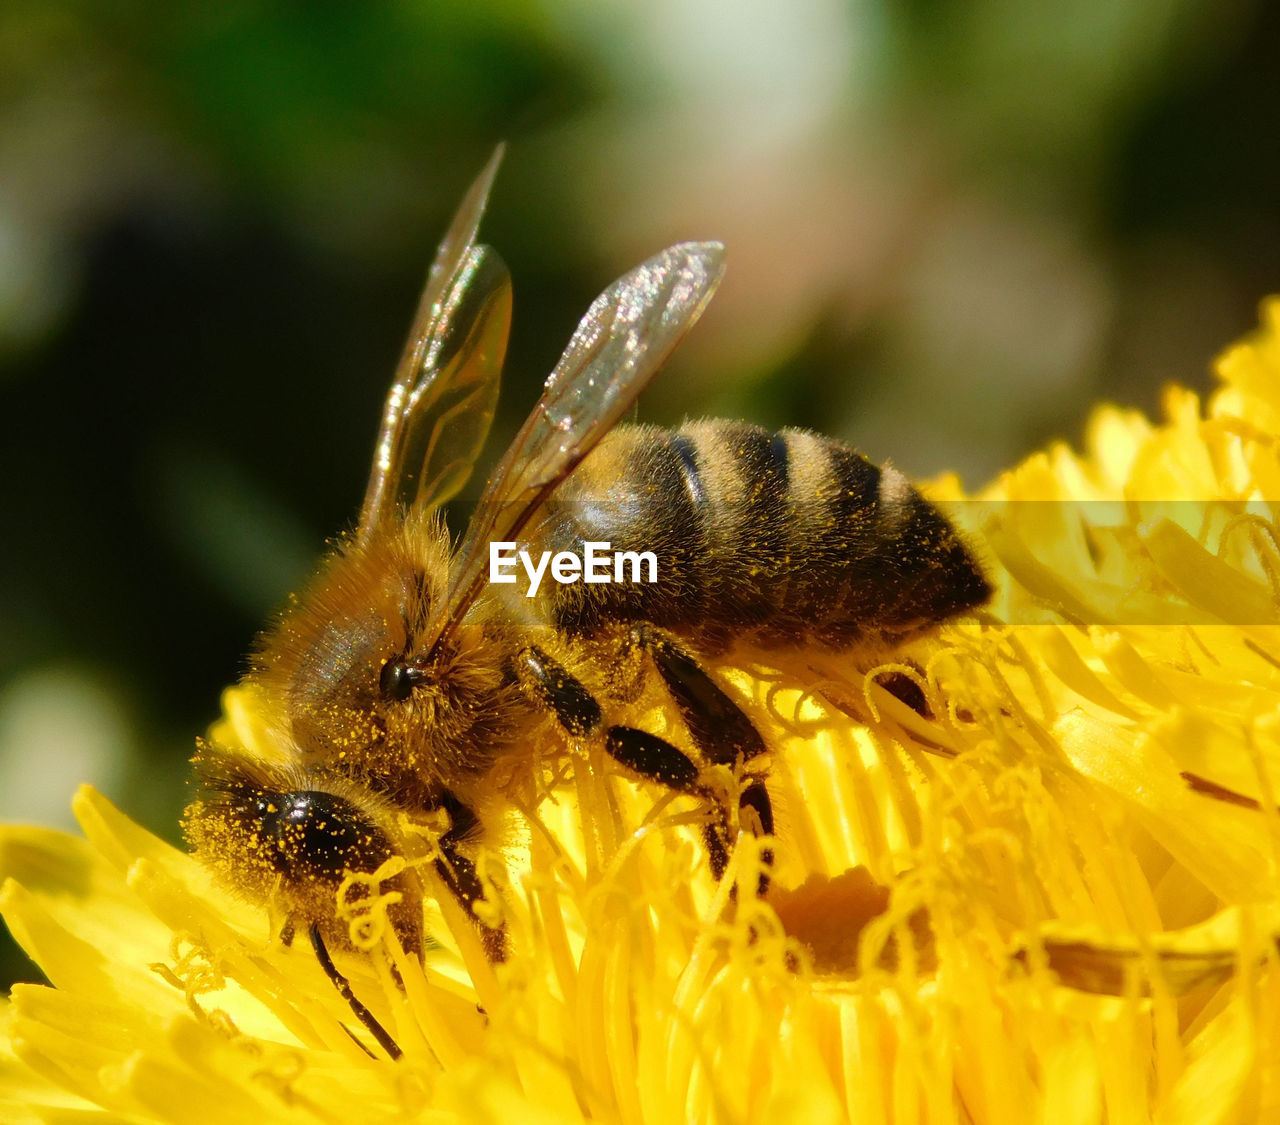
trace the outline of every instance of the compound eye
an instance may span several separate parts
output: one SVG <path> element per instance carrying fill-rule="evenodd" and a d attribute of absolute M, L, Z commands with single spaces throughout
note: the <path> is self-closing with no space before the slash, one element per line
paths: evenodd
<path fill-rule="evenodd" d="M 389 661 L 383 666 L 380 675 L 380 691 L 385 700 L 400 702 L 408 699 L 414 687 L 422 678 L 422 673 L 400 657 Z"/>
<path fill-rule="evenodd" d="M 382 833 L 345 799 L 323 791 L 301 791 L 279 795 L 258 807 L 263 833 L 276 844 L 275 862 L 278 867 L 297 876 L 322 876 L 340 874 L 345 870 L 373 870 L 391 854 L 390 845 Z"/>

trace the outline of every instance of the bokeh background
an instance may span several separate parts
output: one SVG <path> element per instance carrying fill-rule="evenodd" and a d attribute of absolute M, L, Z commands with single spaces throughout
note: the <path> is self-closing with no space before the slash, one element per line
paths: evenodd
<path fill-rule="evenodd" d="M 664 424 L 704 412 L 820 428 L 922 477 L 954 468 L 972 488 L 1050 437 L 1078 440 L 1089 404 L 1102 397 L 1154 412 L 1169 379 L 1206 389 L 1211 355 L 1254 324 L 1257 299 L 1280 288 L 1280 6 L 1260 0 L 428 0 L 194 5 L 8 0 L 0 15 L 0 818 L 65 825 L 74 786 L 91 780 L 146 824 L 175 839 L 188 757 L 259 625 L 308 572 L 325 540 L 351 523 L 363 491 L 378 412 L 433 246 L 464 188 L 500 138 L 510 145 L 484 230 L 515 275 L 516 310 L 499 438 L 512 432 L 589 301 L 608 281 L 664 245 L 691 237 L 727 242 L 730 272 L 707 317 L 642 402 L 641 417 Z M 0 975 L 33 973 L 6 947 Z"/>

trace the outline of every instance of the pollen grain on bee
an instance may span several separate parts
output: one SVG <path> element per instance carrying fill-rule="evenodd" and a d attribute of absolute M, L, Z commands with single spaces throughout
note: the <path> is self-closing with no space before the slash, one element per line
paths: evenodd
<path fill-rule="evenodd" d="M 582 582 L 589 584 L 632 582 L 655 583 L 658 579 L 657 555 L 651 551 L 614 551 L 608 541 L 583 541 L 581 554 L 567 549 L 556 552 L 543 550 L 535 562 L 528 551 L 515 541 L 490 542 L 489 582 L 495 584 L 516 584 L 519 580 L 517 565 L 522 566 L 528 581 L 525 597 L 535 597 L 547 572 L 556 583 L 567 585 Z"/>

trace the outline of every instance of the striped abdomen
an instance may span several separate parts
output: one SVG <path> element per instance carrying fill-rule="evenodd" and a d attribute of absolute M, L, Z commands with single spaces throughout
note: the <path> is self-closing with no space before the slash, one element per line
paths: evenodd
<path fill-rule="evenodd" d="M 982 604 L 991 591 L 980 570 L 944 516 L 892 468 L 880 469 L 838 442 L 798 429 L 770 432 L 747 423 L 710 420 L 687 424 L 674 431 L 624 426 L 616 428 L 555 492 L 533 537 L 537 548 L 580 551 L 583 541 L 608 542 L 613 550 L 652 551 L 658 557 L 657 582 L 547 584 L 554 620 L 564 628 L 588 631 L 607 621 L 642 620 L 682 633 L 724 637 L 747 633 L 780 645 L 814 639 L 841 645 L 865 635 L 899 636 Z"/>

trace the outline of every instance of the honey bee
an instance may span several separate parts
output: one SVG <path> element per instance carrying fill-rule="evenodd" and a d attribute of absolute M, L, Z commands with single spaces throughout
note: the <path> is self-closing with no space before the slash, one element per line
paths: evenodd
<path fill-rule="evenodd" d="M 475 237 L 502 150 L 469 190 L 439 249 L 384 408 L 370 479 L 356 529 L 337 543 L 310 586 L 262 636 L 245 679 L 263 701 L 279 756 L 255 756 L 210 741 L 194 760 L 200 792 L 183 817 L 189 845 L 243 894 L 278 907 L 286 941 L 300 928 L 353 1009 L 392 1055 L 395 1046 L 354 997 L 328 952 L 351 944 L 335 913 L 335 893 L 343 878 L 407 853 L 404 815 L 439 819 L 433 874 L 469 914 L 492 960 L 505 957 L 505 931 L 487 911 L 474 849 L 493 816 L 498 768 L 592 742 L 627 773 L 694 796 L 708 808 L 703 836 L 712 874 L 723 875 L 740 825 L 771 836 L 774 823 L 764 766 L 767 743 L 709 666 L 739 641 L 777 652 L 812 644 L 839 651 L 871 639 L 893 642 L 982 604 L 991 592 L 980 568 L 946 518 L 892 468 L 875 466 L 839 442 L 793 428 L 772 433 L 744 422 L 703 420 L 669 430 L 618 423 L 706 307 L 723 273 L 724 247 L 712 241 L 671 245 L 613 283 L 589 307 L 526 422 L 492 474 L 456 549 L 438 512 L 465 485 L 493 419 L 511 312 L 511 284 L 505 265 Z M 402 897 L 388 916 L 406 950 L 421 950 L 424 883 L 408 868 L 394 879 Z M 628 724 L 643 682 L 666 699 L 680 737 Z M 707 771 L 728 765 L 742 781 L 731 803 L 704 780 Z"/>

